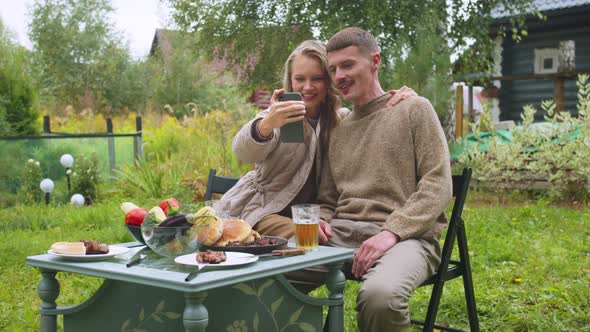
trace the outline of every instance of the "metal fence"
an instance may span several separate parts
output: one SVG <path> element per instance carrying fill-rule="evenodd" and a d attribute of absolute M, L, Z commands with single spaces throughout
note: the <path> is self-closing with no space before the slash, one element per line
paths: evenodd
<path fill-rule="evenodd" d="M 28 135 L 0 137 L 0 192 L 16 193 L 19 189 L 24 165 L 30 159 L 40 162 L 41 175 L 58 181 L 65 178 L 65 172 L 59 161 L 62 154 L 71 154 L 74 159 L 96 154 L 99 162 L 99 174 L 104 181 L 113 177 L 115 169 L 124 164 L 134 163 L 137 159 L 143 157 L 143 150 L 142 121 L 141 117 L 136 117 L 136 131 L 131 133 L 114 133 L 112 119 L 106 119 L 106 132 L 76 134 L 68 133 L 52 132 L 50 118 L 45 115 L 42 135 Z"/>

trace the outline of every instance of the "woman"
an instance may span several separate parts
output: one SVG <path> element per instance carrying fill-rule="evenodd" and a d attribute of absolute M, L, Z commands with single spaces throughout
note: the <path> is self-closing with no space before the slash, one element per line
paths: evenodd
<path fill-rule="evenodd" d="M 245 220 L 260 234 L 278 236 L 289 238 L 295 234 L 290 209 L 292 205 L 315 202 L 317 191 L 319 187 L 322 156 L 327 153 L 330 132 L 338 123 L 340 118 L 349 113 L 349 109 L 341 108 L 337 90 L 330 79 L 328 71 L 327 53 L 324 45 L 318 41 L 308 40 L 300 44 L 289 56 L 284 67 L 284 88 L 273 92 L 271 106 L 244 125 L 234 138 L 233 150 L 241 161 L 255 164 L 255 170 L 249 172 L 215 205 L 216 209 Z M 280 128 L 287 123 L 304 120 L 304 143 L 280 143 Z M 287 91 L 301 92 L 304 101 L 293 101 L 277 102 L 278 96 Z M 415 93 L 410 88 L 405 90 L 400 90 L 390 102 L 394 104 Z"/>

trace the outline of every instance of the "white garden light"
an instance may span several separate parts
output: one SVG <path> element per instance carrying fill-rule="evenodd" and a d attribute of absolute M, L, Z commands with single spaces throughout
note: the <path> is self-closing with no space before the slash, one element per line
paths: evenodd
<path fill-rule="evenodd" d="M 51 179 L 45 178 L 47 179 L 43 179 L 40 184 L 40 189 L 45 193 L 45 197 L 46 205 L 50 204 L 49 203 L 50 198 L 50 194 L 53 190 L 55 186 L 53 181 Z"/>
<path fill-rule="evenodd" d="M 72 155 L 68 154 L 65 154 L 61 156 L 60 161 L 61 165 L 67 169 L 72 167 L 74 162 L 74 159 Z"/>
<path fill-rule="evenodd" d="M 60 162 L 62 166 L 66 168 L 66 172 L 67 184 L 68 194 L 71 190 L 71 182 L 70 178 L 71 168 L 73 166 L 74 160 L 73 156 L 69 154 L 63 154 L 60 159 Z"/>
<path fill-rule="evenodd" d="M 84 197 L 80 194 L 73 194 L 70 200 L 72 204 L 76 207 L 80 207 L 84 205 L 85 201 Z"/>

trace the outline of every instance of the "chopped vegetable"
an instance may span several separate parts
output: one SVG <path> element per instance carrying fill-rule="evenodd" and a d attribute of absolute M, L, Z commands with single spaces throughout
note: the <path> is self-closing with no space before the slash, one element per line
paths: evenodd
<path fill-rule="evenodd" d="M 129 202 L 123 202 L 125 203 L 121 203 L 120 207 L 125 214 L 126 214 L 130 211 L 139 207 L 133 203 Z"/>
<path fill-rule="evenodd" d="M 163 211 L 159 206 L 155 206 L 150 210 L 148 214 L 145 218 L 143 222 L 144 224 L 156 227 L 167 218 Z"/>
<path fill-rule="evenodd" d="M 148 210 L 141 208 L 135 208 L 126 213 L 125 218 L 125 224 L 135 226 L 139 226 L 143 223 L 144 219 L 148 214 Z"/>
<path fill-rule="evenodd" d="M 160 202 L 159 207 L 163 210 L 167 217 L 168 216 L 172 216 L 178 214 L 180 211 L 181 206 L 182 206 L 178 200 L 174 198 L 169 198 Z"/>

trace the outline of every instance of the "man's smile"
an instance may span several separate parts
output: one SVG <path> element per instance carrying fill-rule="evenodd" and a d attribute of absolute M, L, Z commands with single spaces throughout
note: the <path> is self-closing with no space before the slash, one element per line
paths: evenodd
<path fill-rule="evenodd" d="M 338 83 L 337 87 L 341 92 L 344 95 L 348 94 L 350 88 L 353 84 L 353 82 L 349 80 L 345 80 Z"/>

